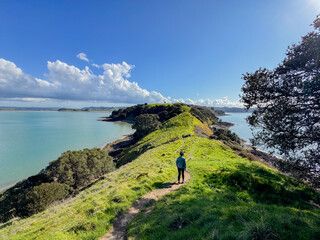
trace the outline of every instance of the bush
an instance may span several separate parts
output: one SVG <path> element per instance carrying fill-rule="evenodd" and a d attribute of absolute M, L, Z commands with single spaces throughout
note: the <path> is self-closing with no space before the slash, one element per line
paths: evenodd
<path fill-rule="evenodd" d="M 32 191 L 28 192 L 26 196 L 27 203 L 26 208 L 30 216 L 31 215 L 37 213 L 46 209 L 47 206 L 58 200 L 64 199 L 68 195 L 68 191 L 69 187 L 65 184 L 61 184 L 57 182 L 53 182 L 49 183 L 43 183 L 40 185 L 33 188 Z"/>
<path fill-rule="evenodd" d="M 211 127 L 214 133 L 214 134 L 211 138 L 219 140 L 222 140 L 228 142 L 234 142 L 240 144 L 241 144 L 241 140 L 236 134 L 232 132 L 228 129 L 222 128 L 218 128 L 213 126 Z"/>
<path fill-rule="evenodd" d="M 150 105 L 146 104 L 139 104 L 125 109 L 121 109 L 113 111 L 110 117 L 113 120 L 130 120 L 132 121 L 137 117 L 142 114 L 155 114 L 159 116 L 159 121 L 162 122 L 166 121 L 171 118 L 181 113 L 186 111 L 186 105 L 181 103 L 177 103 L 173 104 L 154 104 Z"/>
<path fill-rule="evenodd" d="M 190 105 L 191 111 L 190 109 L 190 113 L 200 120 L 201 122 L 205 123 L 214 124 L 218 122 L 218 119 L 214 110 L 208 107 L 192 105 Z"/>
<path fill-rule="evenodd" d="M 133 125 L 132 126 L 133 129 L 136 129 L 136 133 L 135 131 L 134 136 L 136 139 L 139 139 L 156 130 L 160 129 L 161 125 L 162 125 L 159 119 L 158 115 L 154 114 L 142 114 L 135 118 L 135 121 Z"/>
<path fill-rule="evenodd" d="M 88 184 L 95 179 L 104 174 L 113 171 L 115 168 L 112 158 L 105 152 L 99 149 L 86 149 L 78 151 L 68 151 L 64 153 L 55 161 L 51 162 L 49 166 L 45 171 L 45 172 L 52 181 L 56 180 L 60 183 L 66 184 L 74 189 L 78 189 Z"/>
<path fill-rule="evenodd" d="M 10 188 L 0 195 L 0 222 L 5 222 L 16 216 L 21 217 L 26 217 L 43 210 L 49 205 L 55 201 L 65 198 L 69 193 L 76 192 L 81 188 L 85 186 L 102 175 L 109 172 L 113 171 L 115 168 L 112 158 L 105 152 L 99 149 L 86 149 L 78 151 L 68 151 L 64 153 L 56 160 L 50 163 L 49 166 L 38 174 L 20 182 Z"/>

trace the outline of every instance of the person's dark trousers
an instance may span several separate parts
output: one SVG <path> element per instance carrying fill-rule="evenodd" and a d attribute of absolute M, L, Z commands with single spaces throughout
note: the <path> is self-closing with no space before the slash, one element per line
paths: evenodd
<path fill-rule="evenodd" d="M 184 181 L 184 168 L 178 168 L 178 182 L 180 182 L 180 177 L 182 174 L 182 181 Z"/>

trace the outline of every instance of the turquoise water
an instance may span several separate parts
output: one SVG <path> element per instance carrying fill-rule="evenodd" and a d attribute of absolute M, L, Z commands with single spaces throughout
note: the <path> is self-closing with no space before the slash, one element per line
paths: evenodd
<path fill-rule="evenodd" d="M 99 117 L 103 117 L 109 115 L 108 113 L 67 112 L 46 112 L 42 111 L 38 112 L 16 111 L 0 111 L 0 190 L 12 185 L 18 181 L 35 174 L 48 165 L 48 163 L 58 158 L 62 152 L 69 150 L 79 150 L 85 148 L 103 147 L 107 142 L 111 142 L 122 137 L 122 136 L 133 132 L 129 124 L 96 121 Z"/>
<path fill-rule="evenodd" d="M 249 139 L 253 137 L 252 134 L 252 132 L 248 124 L 245 119 L 252 113 L 226 113 L 229 115 L 225 116 L 220 116 L 219 118 L 226 122 L 229 122 L 235 124 L 229 129 L 234 132 L 241 138 L 247 141 L 247 144 L 251 144 L 250 143 Z"/>

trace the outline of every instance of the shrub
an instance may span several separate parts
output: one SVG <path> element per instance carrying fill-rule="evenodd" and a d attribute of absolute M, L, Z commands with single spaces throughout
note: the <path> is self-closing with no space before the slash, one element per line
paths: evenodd
<path fill-rule="evenodd" d="M 191 114 L 197 118 L 202 122 L 205 123 L 214 124 L 218 122 L 218 119 L 214 110 L 210 108 L 202 106 L 190 105 L 191 110 L 190 111 Z"/>
<path fill-rule="evenodd" d="M 64 153 L 56 160 L 50 163 L 49 166 L 38 174 L 20 182 L 10 188 L 0 195 L 0 222 L 5 222 L 16 216 L 21 217 L 26 217 L 43 210 L 50 204 L 57 200 L 65 198 L 69 193 L 76 192 L 81 188 L 85 186 L 102 175 L 109 172 L 113 171 L 115 168 L 112 158 L 105 152 L 99 149 L 86 149 L 78 151 L 68 151 Z"/>
<path fill-rule="evenodd" d="M 113 120 L 133 120 L 138 116 L 142 114 L 155 114 L 159 116 L 159 121 L 162 122 L 166 121 L 171 118 L 181 113 L 186 111 L 186 105 L 181 103 L 176 103 L 174 104 L 154 104 L 150 105 L 146 104 L 139 104 L 125 109 L 121 109 L 113 111 L 110 117 Z"/>
<path fill-rule="evenodd" d="M 135 118 L 135 121 L 132 127 L 132 128 L 137 130 L 136 131 L 133 136 L 137 139 L 141 138 L 144 136 L 145 136 L 151 132 L 160 129 L 161 125 L 162 125 L 159 119 L 158 115 L 152 114 L 142 114 Z"/>
<path fill-rule="evenodd" d="M 33 188 L 32 191 L 28 192 L 26 196 L 26 201 L 27 199 L 28 203 L 26 206 L 27 212 L 28 210 L 29 215 L 45 210 L 47 206 L 58 200 L 60 200 L 64 198 L 68 195 L 68 191 L 69 187 L 65 184 L 61 184 L 57 182 L 52 182 L 50 183 L 43 183 L 40 185 Z"/>
<path fill-rule="evenodd" d="M 222 140 L 228 142 L 234 142 L 240 144 L 241 144 L 241 139 L 234 133 L 229 130 L 230 129 L 220 128 L 212 126 L 212 131 L 213 129 L 214 135 L 211 137 L 218 140 Z"/>
<path fill-rule="evenodd" d="M 85 149 L 78 151 L 68 151 L 64 153 L 55 161 L 51 162 L 49 166 L 45 171 L 51 180 L 56 180 L 60 183 L 66 184 L 74 189 L 78 189 L 88 184 L 95 179 L 104 174 L 113 171 L 115 168 L 112 158 L 105 152 L 99 149 Z"/>

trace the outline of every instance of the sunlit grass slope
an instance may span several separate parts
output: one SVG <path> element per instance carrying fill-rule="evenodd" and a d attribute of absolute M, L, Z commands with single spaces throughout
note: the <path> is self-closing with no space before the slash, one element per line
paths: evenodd
<path fill-rule="evenodd" d="M 175 152 L 182 144 L 181 135 L 191 133 L 194 125 L 199 122 L 196 118 L 192 117 L 187 111 L 167 121 L 161 129 L 147 136 L 130 149 L 127 155 L 134 151 L 138 152 L 137 159 L 132 162 L 109 174 L 105 175 L 105 179 L 102 180 L 84 191 L 77 196 L 64 202 L 51 207 L 43 212 L 23 220 L 12 220 L 6 224 L 0 225 L 0 239 L 95 239 L 103 235 L 110 228 L 112 221 L 120 212 L 124 211 L 130 207 L 134 201 L 144 194 L 150 191 L 161 182 L 167 182 L 172 180 L 175 175 L 175 160 L 176 156 Z M 140 155 L 141 151 L 147 145 L 154 146 Z"/>
<path fill-rule="evenodd" d="M 96 239 L 103 235 L 107 232 L 116 216 L 130 207 L 139 197 L 160 185 L 176 178 L 175 160 L 178 155 L 174 152 L 182 146 L 187 155 L 195 156 L 187 164 L 187 169 L 191 174 L 191 180 L 181 189 L 159 201 L 153 211 L 145 218 L 141 213 L 130 226 L 129 231 L 130 236 L 142 239 L 292 239 L 313 239 L 320 234 L 320 213 L 319 209 L 309 204 L 310 200 L 319 204 L 319 194 L 301 182 L 285 176 L 274 170 L 266 167 L 260 163 L 250 161 L 237 155 L 224 145 L 216 141 L 193 136 L 182 139 L 181 135 L 193 134 L 194 125 L 205 126 L 187 111 L 165 122 L 161 129 L 148 135 L 122 154 L 121 158 L 123 162 L 130 162 L 119 169 L 104 176 L 105 178 L 82 192 L 77 196 L 51 207 L 45 211 L 26 219 L 14 220 L 0 226 L 0 239 Z"/>
<path fill-rule="evenodd" d="M 201 123 L 197 118 L 193 117 L 187 111 L 173 118 L 164 123 L 160 130 L 155 131 L 151 133 L 134 145 L 130 147 L 122 153 L 119 157 L 118 164 L 122 165 L 127 163 L 136 158 L 136 157 L 150 149 L 157 147 L 161 145 L 181 139 L 181 136 L 184 135 L 191 134 L 195 125 L 200 125 Z"/>
<path fill-rule="evenodd" d="M 145 218 L 142 213 L 129 225 L 129 237 L 139 239 L 254 239 L 304 239 L 308 240 L 319 239 L 320 233 L 320 209 L 311 205 L 310 201 L 320 203 L 319 193 L 299 181 L 283 175 L 277 171 L 257 162 L 250 161 L 237 155 L 219 142 L 197 137 L 187 138 L 183 150 L 195 157 L 187 163 L 187 169 L 191 175 L 191 180 L 176 192 L 165 197 L 157 203 L 153 211 Z"/>

